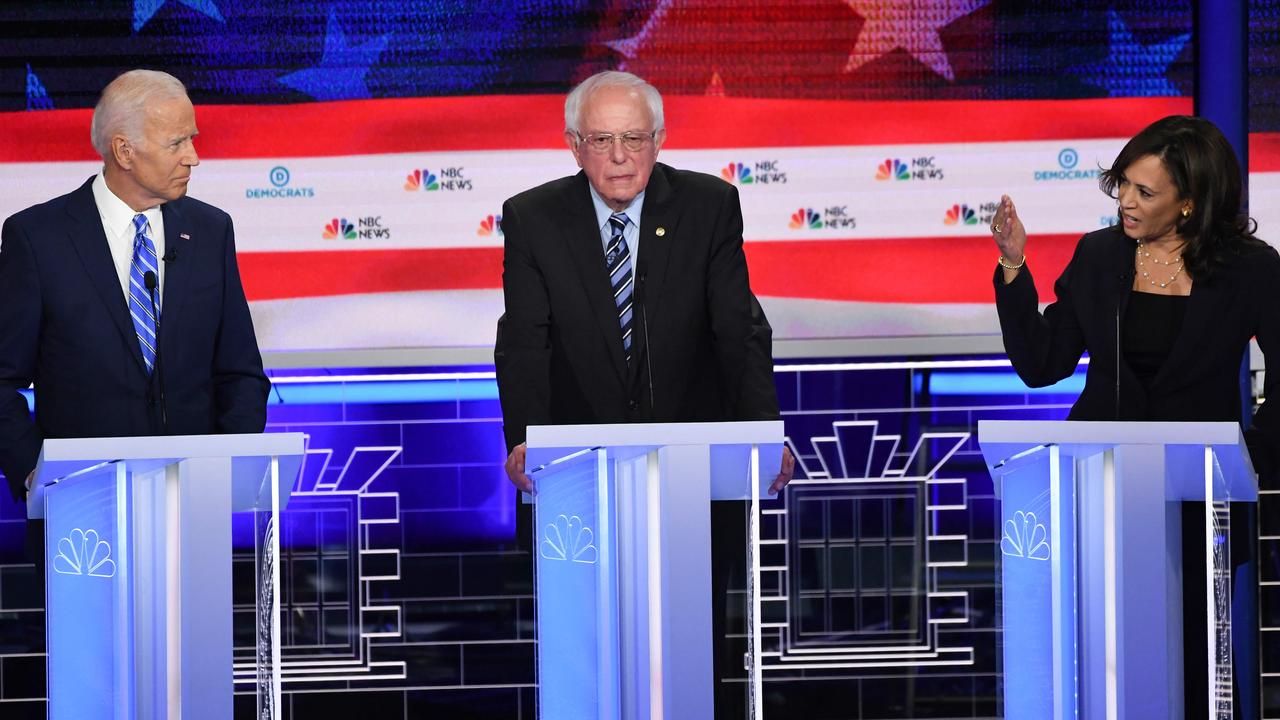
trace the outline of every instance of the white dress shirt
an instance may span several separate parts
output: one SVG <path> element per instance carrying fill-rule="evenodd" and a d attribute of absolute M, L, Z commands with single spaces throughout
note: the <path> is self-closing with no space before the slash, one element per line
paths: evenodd
<path fill-rule="evenodd" d="M 103 174 L 99 173 L 93 181 L 92 189 L 112 258 L 126 302 L 129 294 L 129 277 L 132 260 L 135 229 L 133 218 L 137 213 L 111 191 L 106 184 Z M 160 204 L 141 212 L 148 218 L 147 235 L 154 245 L 158 259 L 165 256 L 165 240 L 163 220 Z M 158 271 L 156 301 L 158 307 L 161 303 L 165 270 L 165 262 L 157 262 Z"/>

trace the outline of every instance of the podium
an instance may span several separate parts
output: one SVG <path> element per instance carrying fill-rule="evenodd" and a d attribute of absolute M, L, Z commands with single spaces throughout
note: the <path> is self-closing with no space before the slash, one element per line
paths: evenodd
<path fill-rule="evenodd" d="M 1257 501 L 1257 482 L 1239 425 L 1232 423 L 1020 422 L 980 420 L 978 437 L 1001 504 L 1000 570 L 1003 635 L 1004 716 L 1012 718 L 1235 718 L 1232 688 L 1233 662 L 1255 667 L 1253 658 L 1233 656 L 1232 621 L 1249 628 L 1257 617 L 1233 616 L 1230 544 L 1230 503 Z M 1205 563 L 1202 591 L 1205 602 L 1206 657 L 1185 659 L 1188 667 L 1202 668 L 1208 683 L 1208 707 L 1184 707 L 1183 538 L 1203 544 Z M 1184 527 L 1181 500 L 1203 501 L 1203 520 Z M 1256 670 L 1239 678 L 1243 686 L 1256 680 Z"/>
<path fill-rule="evenodd" d="M 744 554 L 759 544 L 759 502 L 776 475 L 782 452 L 783 422 L 753 422 L 544 426 L 527 428 L 526 468 L 536 484 L 534 515 L 538 649 L 539 717 L 548 720 L 607 720 L 654 717 L 699 720 L 713 718 L 713 672 L 710 501 L 749 500 L 750 512 Z M 748 637 L 750 704 L 760 708 L 760 637 Z M 749 560 L 748 614 L 759 614 L 759 563 Z"/>
<path fill-rule="evenodd" d="M 143 437 L 45 440 L 28 502 L 28 517 L 45 520 L 49 717 L 106 719 L 169 718 L 224 720 L 233 716 L 232 552 L 232 513 L 245 513 L 254 530 L 257 646 L 257 718 L 279 718 L 279 517 L 300 466 L 305 446 L 302 434 Z"/>

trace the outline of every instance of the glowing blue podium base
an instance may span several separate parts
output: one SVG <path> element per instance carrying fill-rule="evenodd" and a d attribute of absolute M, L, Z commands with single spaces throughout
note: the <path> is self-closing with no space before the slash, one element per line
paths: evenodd
<path fill-rule="evenodd" d="M 28 507 L 28 517 L 45 519 L 48 650 L 48 716 L 52 719 L 131 720 L 135 718 L 227 719 L 233 717 L 232 561 L 232 513 L 252 513 L 255 532 L 256 571 L 258 719 L 279 718 L 279 548 L 277 522 L 302 461 L 302 434 L 275 434 L 48 440 L 44 443 Z"/>
<path fill-rule="evenodd" d="M 758 504 L 780 465 L 783 422 L 759 422 L 529 427 L 526 466 L 536 483 L 535 528 L 539 717 L 548 720 L 606 720 L 650 718 L 709 720 L 714 715 L 710 503 L 714 500 L 750 500 L 749 538 L 743 537 L 744 555 L 759 540 Z M 750 716 L 760 717 L 760 638 L 748 638 Z M 759 613 L 759 601 L 754 595 L 760 572 L 751 554 L 748 613 Z"/>
<path fill-rule="evenodd" d="M 1165 423 L 980 421 L 979 441 L 1001 502 L 1001 604 L 1003 635 L 1003 717 L 1039 720 L 1074 718 L 1209 718 L 1219 720 L 1236 717 L 1232 694 L 1233 659 L 1251 665 L 1249 658 L 1233 658 L 1229 503 L 1257 501 L 1257 481 L 1239 426 L 1233 423 Z M 1206 636 L 1208 657 L 1193 660 L 1208 680 L 1209 708 L 1184 708 L 1182 534 L 1202 536 L 1205 549 Z M 1185 500 L 1204 501 L 1204 525 L 1182 528 L 1181 504 Z M 1257 618 L 1239 617 L 1236 621 L 1248 627 Z"/>

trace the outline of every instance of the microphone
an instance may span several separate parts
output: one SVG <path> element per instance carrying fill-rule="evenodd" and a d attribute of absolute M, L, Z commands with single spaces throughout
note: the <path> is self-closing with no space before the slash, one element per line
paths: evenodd
<path fill-rule="evenodd" d="M 168 436 L 167 408 L 161 358 L 160 327 L 160 318 L 156 301 L 156 291 L 158 280 L 156 273 L 148 270 L 144 275 L 144 284 L 148 292 L 151 306 L 152 315 L 155 320 L 156 340 L 155 374 L 158 385 L 160 409 L 163 433 Z M 165 262 L 171 262 L 166 254 Z"/>
<path fill-rule="evenodd" d="M 646 295 L 645 290 L 647 271 L 640 274 L 638 281 L 635 303 L 639 306 L 645 338 L 645 360 L 647 368 L 648 382 L 648 389 L 650 400 L 650 419 L 656 419 L 656 405 L 653 381 L 652 342 L 647 323 L 647 310 L 645 306 Z"/>

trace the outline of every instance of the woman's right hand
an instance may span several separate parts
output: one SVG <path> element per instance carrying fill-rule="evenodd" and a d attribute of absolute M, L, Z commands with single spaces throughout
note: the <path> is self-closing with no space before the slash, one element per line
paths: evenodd
<path fill-rule="evenodd" d="M 1010 267 L 1020 268 L 1024 264 L 1027 239 L 1026 231 L 1017 213 L 1012 199 L 1007 195 L 1003 195 L 990 228 L 997 247 L 1001 255 L 1006 283 L 1011 282 L 1019 270 L 1011 270 Z"/>

